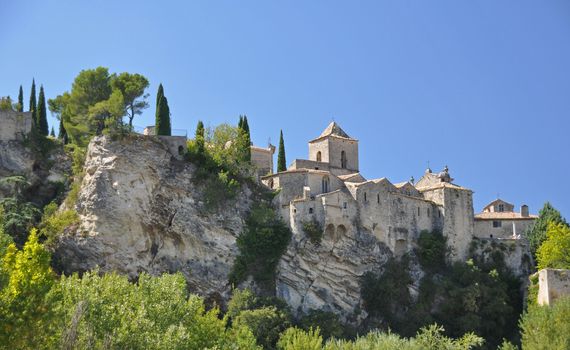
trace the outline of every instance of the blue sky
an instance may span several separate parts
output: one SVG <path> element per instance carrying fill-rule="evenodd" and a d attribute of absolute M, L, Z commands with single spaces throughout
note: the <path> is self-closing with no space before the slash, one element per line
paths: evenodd
<path fill-rule="evenodd" d="M 277 143 L 280 128 L 284 131 L 288 161 L 307 157 L 307 140 L 318 135 L 333 118 L 352 136 L 359 139 L 361 172 L 368 178 L 386 177 L 394 183 L 420 177 L 429 163 L 436 172 L 447 164 L 456 183 L 473 189 L 475 212 L 498 195 L 518 206 L 526 202 L 534 213 L 548 200 L 570 217 L 569 155 L 570 139 L 570 0 L 462 1 L 453 0 L 411 1 L 402 0 L 386 1 L 73 1 L 69 0 L 15 1 L 0 0 L 0 94 L 16 97 L 19 85 L 23 84 L 27 102 L 32 78 L 44 85 L 48 98 L 69 90 L 78 71 L 103 65 L 113 72 L 141 73 L 151 80 L 150 95 L 153 102 L 158 84 L 162 82 L 170 105 L 174 128 L 187 129 L 191 135 L 199 118 L 209 125 L 237 122 L 239 114 L 247 114 L 255 144 Z M 153 123 L 153 105 L 133 123 L 142 126 Z"/>

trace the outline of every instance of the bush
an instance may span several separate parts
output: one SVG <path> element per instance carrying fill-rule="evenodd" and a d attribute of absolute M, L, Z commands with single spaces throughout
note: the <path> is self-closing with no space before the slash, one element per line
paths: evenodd
<path fill-rule="evenodd" d="M 320 244 L 323 234 L 323 229 L 320 223 L 315 219 L 312 220 L 303 222 L 302 225 L 303 230 L 305 233 L 309 238 L 312 243 L 317 245 Z"/>
<path fill-rule="evenodd" d="M 291 232 L 284 222 L 276 216 L 274 209 L 264 204 L 257 204 L 251 210 L 246 220 L 244 230 L 237 239 L 237 245 L 239 250 L 239 254 L 236 259 L 230 277 L 230 283 L 237 284 L 244 280 L 250 275 L 262 286 L 270 290 L 274 289 L 275 270 L 282 255 L 286 250 L 291 238 Z"/>
<path fill-rule="evenodd" d="M 552 306 L 546 306 L 530 305 L 527 312 L 523 316 L 520 323 L 522 338 L 522 346 L 524 350 L 561 350 L 570 348 L 570 295 L 557 300 Z"/>
<path fill-rule="evenodd" d="M 343 326 L 339 320 L 338 316 L 334 313 L 321 310 L 310 310 L 307 314 L 300 319 L 299 324 L 303 329 L 310 332 L 314 328 L 318 328 L 321 335 L 325 340 L 331 338 L 339 338 L 343 336 Z"/>
<path fill-rule="evenodd" d="M 538 249 L 537 253 L 538 265 L 539 269 L 549 268 L 564 269 L 570 269 L 570 227 L 564 224 L 560 224 L 550 223 L 546 234 L 547 238 Z"/>
<path fill-rule="evenodd" d="M 418 253 L 418 257 L 421 265 L 424 269 L 433 271 L 444 268 L 446 264 L 447 248 L 447 242 L 446 237 L 439 232 L 434 232 L 422 231 L 419 236 L 418 243 L 419 248 Z"/>
<path fill-rule="evenodd" d="M 75 210 L 69 210 L 57 211 L 57 205 L 53 202 L 45 206 L 42 221 L 39 226 L 41 235 L 46 239 L 46 244 L 52 244 L 58 236 L 62 234 L 65 229 L 79 222 L 79 216 Z"/>
<path fill-rule="evenodd" d="M 251 310 L 245 310 L 239 313 L 237 317 L 233 320 L 233 325 L 240 327 L 246 327 L 250 329 L 257 340 L 257 344 L 263 346 L 264 349 L 274 349 L 279 338 L 281 332 L 288 328 L 289 324 L 289 320 L 286 314 L 276 309 L 275 307 L 270 306 Z"/>

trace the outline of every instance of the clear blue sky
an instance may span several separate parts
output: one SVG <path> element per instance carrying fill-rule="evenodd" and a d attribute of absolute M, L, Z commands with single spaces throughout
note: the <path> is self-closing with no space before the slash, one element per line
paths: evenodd
<path fill-rule="evenodd" d="M 307 156 L 307 141 L 319 134 L 333 118 L 352 136 L 359 139 L 361 172 L 368 178 L 386 177 L 394 183 L 420 177 L 428 164 L 437 171 L 447 164 L 456 183 L 474 189 L 475 211 L 499 195 L 518 206 L 526 202 L 534 213 L 548 200 L 570 217 L 570 161 L 570 0 L 458 1 L 199 1 L 16 1 L 0 0 L 0 94 L 16 97 L 19 85 L 24 85 L 27 102 L 32 78 L 44 85 L 49 98 L 68 90 L 78 71 L 103 65 L 113 72 L 137 72 L 149 77 L 152 102 L 158 85 L 162 81 L 171 109 L 174 127 L 193 133 L 198 118 L 210 125 L 237 122 L 238 114 L 248 114 L 255 144 L 265 145 L 269 137 L 275 144 L 283 128 L 288 161 Z M 134 121 L 141 126 L 153 123 L 154 105 Z"/>

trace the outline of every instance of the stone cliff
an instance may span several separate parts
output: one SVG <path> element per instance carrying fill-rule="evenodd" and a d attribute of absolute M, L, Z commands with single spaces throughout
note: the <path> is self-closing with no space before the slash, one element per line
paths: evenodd
<path fill-rule="evenodd" d="M 154 274 L 181 271 L 185 276 L 191 290 L 213 298 L 226 298 L 230 290 L 227 278 L 237 252 L 236 237 L 242 230 L 243 220 L 250 205 L 250 191 L 244 186 L 237 198 L 214 212 L 206 211 L 203 201 L 203 190 L 194 180 L 195 166 L 188 162 L 176 159 L 158 138 L 144 136 L 131 136 L 121 141 L 112 141 L 106 137 L 95 137 L 89 145 L 84 168 L 85 173 L 76 206 L 81 225 L 62 236 L 54 255 L 55 262 L 63 272 L 86 271 L 98 266 L 101 271 L 116 271 L 127 274 L 134 279 L 142 271 Z"/>

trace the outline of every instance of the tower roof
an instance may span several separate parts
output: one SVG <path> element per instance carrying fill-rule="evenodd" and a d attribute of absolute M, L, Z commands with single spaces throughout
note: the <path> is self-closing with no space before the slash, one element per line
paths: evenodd
<path fill-rule="evenodd" d="M 357 140 L 352 138 L 334 121 L 329 124 L 321 134 L 316 138 L 310 141 L 311 142 L 324 138 L 332 136 L 356 141 Z"/>

